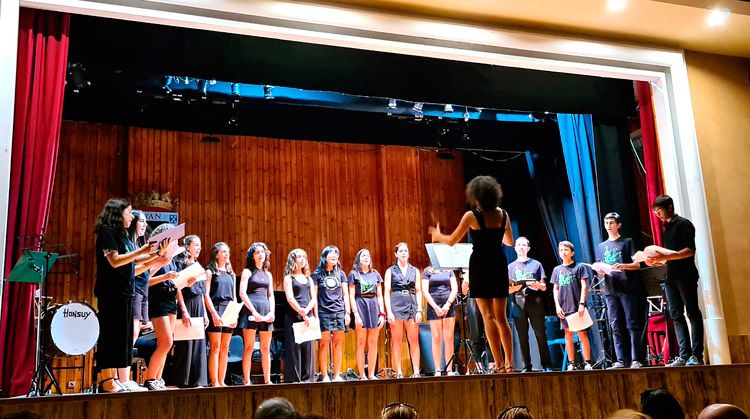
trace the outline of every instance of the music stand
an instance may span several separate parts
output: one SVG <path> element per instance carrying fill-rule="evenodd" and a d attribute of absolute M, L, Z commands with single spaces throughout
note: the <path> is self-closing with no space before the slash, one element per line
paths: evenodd
<path fill-rule="evenodd" d="M 44 351 L 46 347 L 46 341 L 42 332 L 42 319 L 44 315 L 45 280 L 50 270 L 59 256 L 58 253 L 31 251 L 27 250 L 19 259 L 11 272 L 8 281 L 13 282 L 31 283 L 39 285 L 39 297 L 37 301 L 36 349 L 35 372 L 27 396 L 42 396 L 53 386 L 58 394 L 62 394 L 59 384 L 48 364 Z M 44 387 L 45 376 L 49 377 L 51 382 L 49 386 Z"/>
<path fill-rule="evenodd" d="M 483 365 L 474 352 L 471 345 L 471 340 L 467 333 L 468 325 L 466 319 L 467 313 L 466 302 L 470 295 L 462 295 L 460 288 L 456 298 L 461 306 L 460 344 L 458 349 L 449 360 L 446 360 L 446 366 L 442 373 L 446 375 L 452 366 L 465 367 L 467 376 L 474 373 L 481 374 L 485 372 Z M 473 250 L 473 245 L 469 243 L 461 243 L 451 246 L 445 244 L 431 243 L 425 244 L 432 267 L 443 270 L 461 270 L 464 275 L 468 276 L 469 259 Z M 465 358 L 468 360 L 464 363 L 458 356 L 463 348 Z M 470 368 L 473 361 L 474 367 L 473 373 Z M 434 360 L 436 366 L 439 361 Z"/>

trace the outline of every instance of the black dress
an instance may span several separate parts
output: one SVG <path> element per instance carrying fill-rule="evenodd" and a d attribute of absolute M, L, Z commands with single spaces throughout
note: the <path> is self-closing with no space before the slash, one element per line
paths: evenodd
<path fill-rule="evenodd" d="M 173 369 L 172 383 L 180 387 L 190 387 L 207 386 L 207 351 L 205 338 L 174 342 L 173 361 L 172 365 Z M 205 281 L 197 281 L 190 287 L 185 287 L 181 291 L 186 308 L 190 317 L 203 318 L 205 313 L 203 297 L 206 291 L 205 286 Z M 178 267 L 180 271 L 190 265 L 182 262 Z M 177 321 L 181 322 L 182 312 L 178 309 Z"/>
<path fill-rule="evenodd" d="M 508 214 L 502 209 L 502 217 L 501 228 L 487 228 L 482 212 L 476 208 L 472 211 L 478 222 L 480 230 L 469 230 L 469 236 L 473 245 L 473 250 L 469 262 L 469 279 L 470 297 L 475 298 L 508 298 L 507 259 L 504 253 L 502 241 L 505 233 L 505 226 Z"/>
<path fill-rule="evenodd" d="M 314 341 L 309 341 L 299 344 L 296 343 L 294 338 L 293 323 L 304 321 L 297 313 L 290 309 L 285 316 L 285 369 L 284 382 L 290 383 L 295 382 L 306 382 L 311 381 L 314 377 Z M 310 303 L 311 293 L 311 285 L 312 279 L 308 277 L 306 283 L 300 283 L 293 276 L 291 280 L 294 297 L 298 304 L 304 308 Z M 309 318 L 313 314 L 308 314 Z"/>

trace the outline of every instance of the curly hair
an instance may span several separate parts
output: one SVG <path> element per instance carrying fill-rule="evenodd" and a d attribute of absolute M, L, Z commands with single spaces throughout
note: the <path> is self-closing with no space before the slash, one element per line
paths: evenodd
<path fill-rule="evenodd" d="M 288 254 L 286 266 L 285 265 L 283 276 L 292 275 L 295 270 L 296 264 L 296 258 L 300 255 L 304 255 L 307 261 L 306 265 L 302 268 L 302 272 L 304 276 L 308 277 L 311 275 L 311 271 L 308 258 L 306 252 L 302 249 L 296 248 L 298 249 L 294 249 Z"/>
<path fill-rule="evenodd" d="M 247 251 L 246 260 L 246 264 L 245 268 L 254 273 L 258 269 L 254 262 L 254 254 L 256 250 L 260 249 L 264 250 L 266 256 L 261 268 L 264 271 L 268 271 L 270 267 L 270 259 L 271 253 L 266 244 L 262 242 L 256 242 L 251 244 Z"/>
<path fill-rule="evenodd" d="M 118 199 L 114 198 L 108 200 L 98 216 L 93 233 L 97 234 L 104 228 L 109 228 L 113 229 L 124 236 L 128 233 L 123 223 L 123 211 L 130 206 L 129 202 L 123 199 Z"/>
<path fill-rule="evenodd" d="M 493 210 L 500 205 L 503 194 L 501 186 L 494 177 L 488 176 L 477 176 L 470 181 L 467 186 L 467 191 L 471 201 L 470 204 L 475 205 L 484 211 L 489 211 Z"/>

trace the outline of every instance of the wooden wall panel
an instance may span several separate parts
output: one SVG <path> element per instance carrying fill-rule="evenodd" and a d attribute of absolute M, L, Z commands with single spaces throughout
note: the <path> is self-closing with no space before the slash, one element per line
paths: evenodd
<path fill-rule="evenodd" d="M 649 388 L 666 387 L 683 406 L 687 418 L 695 418 L 706 405 L 719 402 L 736 404 L 746 411 L 750 410 L 750 367 L 745 365 L 679 368 L 645 368 L 638 370 L 594 371 L 449 377 L 319 384 L 298 384 L 181 390 L 92 396 L 88 395 L 37 399 L 0 399 L 0 415 L 25 409 L 39 413 L 46 419 L 81 417 L 96 419 L 197 417 L 218 419 L 248 417 L 263 400 L 273 397 L 284 397 L 291 401 L 299 412 L 317 414 L 329 418 L 371 419 L 379 417 L 381 409 L 388 403 L 399 401 L 408 403 L 416 407 L 421 418 L 494 418 L 505 408 L 512 405 L 527 405 L 536 418 L 577 419 L 602 419 L 618 409 L 639 407 L 640 393 Z"/>
<path fill-rule="evenodd" d="M 393 262 L 393 245 L 402 240 L 410 244 L 413 265 L 421 269 L 429 263 L 424 246 L 428 239 L 426 231 L 433 218 L 454 228 L 464 211 L 463 161 L 439 161 L 434 153 L 407 147 L 330 143 L 222 135 L 219 143 L 202 142 L 203 134 L 149 129 L 120 127 L 65 121 L 63 127 L 58 168 L 50 217 L 49 242 L 64 243 L 70 252 L 81 253 L 81 274 L 78 284 L 59 285 L 54 294 L 60 300 L 93 300 L 92 290 L 94 281 L 93 228 L 96 216 L 107 199 L 114 196 L 134 196 L 143 192 L 171 192 L 179 201 L 180 221 L 187 224 L 187 233 L 200 235 L 204 249 L 199 261 L 206 264 L 212 244 L 224 240 L 231 247 L 233 267 L 239 272 L 245 264 L 245 250 L 255 241 L 264 241 L 272 252 L 271 271 L 279 289 L 288 252 L 297 246 L 306 249 L 312 266 L 318 262 L 321 249 L 335 243 L 341 250 L 341 264 L 348 273 L 356 253 L 362 247 L 370 248 L 376 269 L 382 272 Z M 345 348 L 345 368 L 354 367 L 354 333 L 349 333 Z M 60 381 L 81 380 L 71 372 Z M 405 348 L 404 367 L 410 363 Z"/>
<path fill-rule="evenodd" d="M 728 340 L 732 363 L 750 363 L 750 335 L 729 335 Z"/>

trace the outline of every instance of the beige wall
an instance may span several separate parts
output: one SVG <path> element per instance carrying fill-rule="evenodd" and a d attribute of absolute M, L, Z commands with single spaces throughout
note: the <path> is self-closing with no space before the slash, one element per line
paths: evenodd
<path fill-rule="evenodd" d="M 750 335 L 750 231 L 750 153 L 750 59 L 725 56 L 686 51 L 686 59 L 701 160 L 722 299 L 728 335 Z"/>

